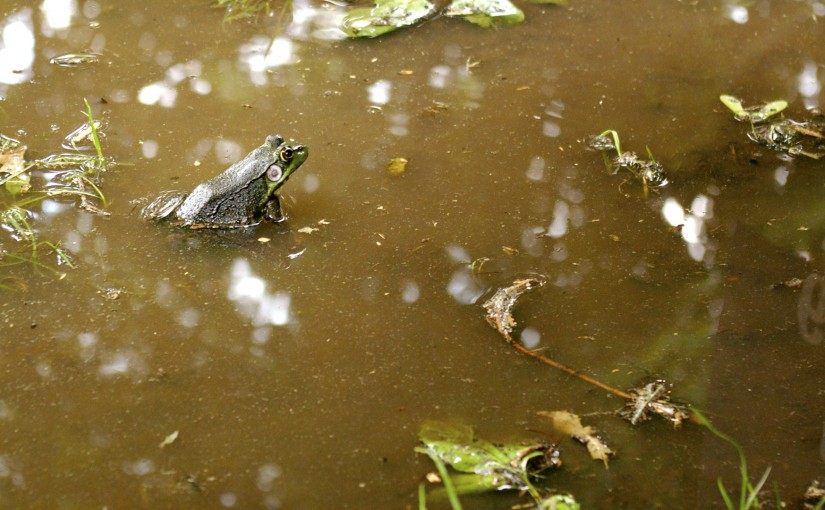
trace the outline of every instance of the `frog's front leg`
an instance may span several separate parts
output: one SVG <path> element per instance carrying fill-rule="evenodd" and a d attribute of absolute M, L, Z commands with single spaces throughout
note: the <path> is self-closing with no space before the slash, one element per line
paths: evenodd
<path fill-rule="evenodd" d="M 284 221 L 287 219 L 281 208 L 279 200 L 277 196 L 273 194 L 267 202 L 265 208 L 264 217 L 275 223 L 279 223 Z"/>

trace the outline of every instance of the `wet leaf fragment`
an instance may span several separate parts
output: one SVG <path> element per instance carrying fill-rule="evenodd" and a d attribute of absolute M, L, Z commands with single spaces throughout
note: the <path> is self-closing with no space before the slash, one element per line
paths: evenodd
<path fill-rule="evenodd" d="M 581 506 L 572 495 L 566 494 L 555 494 L 541 500 L 536 507 L 537 510 L 580 510 Z"/>
<path fill-rule="evenodd" d="M 512 285 L 497 290 L 493 296 L 483 303 L 483 307 L 486 311 L 486 321 L 494 328 L 509 342 L 513 342 L 511 334 L 516 322 L 511 312 L 515 306 L 518 299 L 524 294 L 544 285 L 546 281 L 536 278 L 527 278 L 523 279 L 515 280 Z"/>
<path fill-rule="evenodd" d="M 781 100 L 773 101 L 765 104 L 747 108 L 744 107 L 740 99 L 730 95 L 722 94 L 719 98 L 722 103 L 730 110 L 734 113 L 735 118 L 740 121 L 746 120 L 754 123 L 763 121 L 770 117 L 783 111 L 788 105 L 787 101 Z"/>
<path fill-rule="evenodd" d="M 554 428 L 560 432 L 568 435 L 586 447 L 592 459 L 602 461 L 607 468 L 609 457 L 615 455 L 615 452 L 610 449 L 603 440 L 596 435 L 594 430 L 589 426 L 583 426 L 580 419 L 576 414 L 565 411 L 541 411 L 536 414 L 549 418 L 552 422 Z"/>
<path fill-rule="evenodd" d="M 504 25 L 517 24 L 524 21 L 524 13 L 517 7 L 508 0 L 454 0 L 445 10 L 444 15 L 454 17 L 462 17 L 467 21 L 482 27 L 487 28 L 497 25 Z"/>
<path fill-rule="evenodd" d="M 54 65 L 71 68 L 82 67 L 97 64 L 100 60 L 100 54 L 94 53 L 71 53 L 52 58 L 49 62 Z"/>
<path fill-rule="evenodd" d="M 0 174 L 5 174 L 0 176 L 0 183 L 4 183 L 9 191 L 14 194 L 27 191 L 30 183 L 30 176 L 26 171 L 24 157 L 27 147 L 19 141 L 1 134 L 0 135 Z"/>
<path fill-rule="evenodd" d="M 631 398 L 619 414 L 633 425 L 649 420 L 651 414 L 656 414 L 672 422 L 674 428 L 679 428 L 684 420 L 690 417 L 682 408 L 682 407 L 670 402 L 671 385 L 666 381 L 661 379 L 647 384 L 640 388 L 634 388 L 630 390 Z"/>
<path fill-rule="evenodd" d="M 405 173 L 408 162 L 407 158 L 399 157 L 391 159 L 386 167 L 387 174 L 394 177 Z"/>
<path fill-rule="evenodd" d="M 803 508 L 806 510 L 817 510 L 825 508 L 825 483 L 822 483 L 818 480 L 814 480 L 807 488 L 803 496 Z"/>
<path fill-rule="evenodd" d="M 363 37 L 373 38 L 412 24 L 418 23 L 435 12 L 435 6 L 427 0 L 377 0 L 375 6 L 371 8 L 356 8 L 347 12 L 342 21 L 341 26 L 342 31 L 350 38 Z"/>
<path fill-rule="evenodd" d="M 159 444 L 159 448 L 163 448 L 175 442 L 178 437 L 179 433 L 178 429 L 165 437 L 161 443 Z"/>
<path fill-rule="evenodd" d="M 458 494 L 468 494 L 499 490 L 515 489 L 530 492 L 534 497 L 539 496 L 530 480 L 541 472 L 561 465 L 560 454 L 554 445 L 542 442 L 523 442 L 503 444 L 494 443 L 474 437 L 472 427 L 436 422 L 427 422 L 422 425 L 419 436 L 422 445 L 416 448 L 417 452 L 426 454 L 435 462 L 441 462 L 466 475 L 454 476 L 450 477 Z"/>
<path fill-rule="evenodd" d="M 592 136 L 588 142 L 589 147 L 602 152 L 605 160 L 605 164 L 612 176 L 623 170 L 628 172 L 642 182 L 645 198 L 650 188 L 658 188 L 666 186 L 669 182 L 661 164 L 653 156 L 649 148 L 647 148 L 648 159 L 640 158 L 635 152 L 622 151 L 618 134 L 615 130 L 609 129 L 596 136 Z M 611 158 L 606 153 L 614 149 L 617 155 Z"/>

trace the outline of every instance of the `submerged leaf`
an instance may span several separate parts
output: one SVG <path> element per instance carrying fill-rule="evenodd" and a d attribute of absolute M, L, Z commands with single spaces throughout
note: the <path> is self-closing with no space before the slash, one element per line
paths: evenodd
<path fill-rule="evenodd" d="M 350 10 L 344 17 L 341 24 L 342 31 L 349 37 L 376 37 L 403 27 L 411 25 L 424 19 L 435 11 L 435 6 L 427 0 L 378 0 L 373 8 L 358 8 Z"/>
<path fill-rule="evenodd" d="M 451 477 L 457 493 L 463 494 L 497 490 L 513 489 L 535 491 L 530 482 L 531 477 L 549 468 L 560 466 L 559 452 L 554 445 L 545 443 L 526 443 L 496 444 L 474 437 L 472 427 L 435 422 L 427 422 L 422 425 L 419 437 L 423 445 L 416 450 L 442 462 L 467 475 Z"/>
<path fill-rule="evenodd" d="M 587 447 L 589 453 L 594 460 L 601 460 L 607 468 L 609 457 L 616 454 L 599 437 L 595 435 L 594 430 L 589 426 L 583 426 L 579 417 L 575 414 L 565 411 L 555 411 L 549 412 L 541 411 L 537 414 L 550 418 L 555 429 L 565 434 L 570 436 Z"/>
<path fill-rule="evenodd" d="M 524 15 L 522 11 L 508 0 L 453 0 L 444 13 L 446 16 L 463 17 L 468 21 L 482 27 L 486 28 L 496 25 L 521 23 L 524 19 Z"/>

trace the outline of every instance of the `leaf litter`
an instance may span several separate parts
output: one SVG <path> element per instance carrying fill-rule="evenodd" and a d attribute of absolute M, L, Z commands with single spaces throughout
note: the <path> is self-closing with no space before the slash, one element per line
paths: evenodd
<path fill-rule="evenodd" d="M 670 385 L 663 380 L 659 380 L 641 387 L 624 391 L 605 384 L 588 375 L 560 363 L 535 350 L 531 350 L 513 339 L 512 331 L 518 325 L 513 315 L 513 310 L 521 296 L 544 285 L 545 277 L 519 279 L 515 280 L 512 285 L 500 288 L 487 300 L 482 305 L 486 312 L 485 318 L 490 326 L 497 330 L 506 341 L 517 350 L 542 362 L 601 389 L 628 401 L 625 410 L 618 414 L 635 425 L 648 420 L 650 415 L 658 415 L 670 421 L 675 428 L 679 428 L 685 419 L 695 419 L 683 407 L 670 401 Z"/>
<path fill-rule="evenodd" d="M 536 414 L 549 418 L 552 422 L 553 427 L 558 431 L 569 436 L 581 444 L 585 445 L 591 457 L 595 460 L 602 461 L 607 469 L 609 457 L 616 455 L 600 437 L 596 435 L 592 427 L 582 425 L 579 415 L 566 411 L 540 411 Z"/>
<path fill-rule="evenodd" d="M 789 119 L 770 120 L 774 116 L 779 114 L 787 108 L 788 104 L 785 100 L 776 100 L 760 105 L 749 107 L 743 106 L 742 100 L 731 95 L 723 94 L 718 99 L 733 113 L 736 120 L 749 122 L 751 128 L 747 134 L 749 139 L 774 151 L 791 156 L 803 156 L 811 159 L 818 160 L 825 156 L 825 115 L 817 113 L 805 121 L 797 121 Z"/>

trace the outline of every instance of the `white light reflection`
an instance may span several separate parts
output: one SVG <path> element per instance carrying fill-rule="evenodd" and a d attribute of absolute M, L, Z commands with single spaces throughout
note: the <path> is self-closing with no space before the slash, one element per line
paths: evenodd
<path fill-rule="evenodd" d="M 53 36 L 56 31 L 68 28 L 71 24 L 71 20 L 77 11 L 76 0 L 44 0 L 40 7 L 43 18 L 42 31 L 45 36 L 49 37 Z"/>
<path fill-rule="evenodd" d="M 545 162 L 543 158 L 539 156 L 534 156 L 531 160 L 528 169 L 526 173 L 527 178 L 533 181 L 538 181 L 542 179 L 544 174 Z"/>
<path fill-rule="evenodd" d="M 687 245 L 688 252 L 692 259 L 699 261 L 705 260 L 708 249 L 707 245 L 708 241 L 705 230 L 705 222 L 713 217 L 713 200 L 706 195 L 698 194 L 692 202 L 690 211 L 686 211 L 674 197 L 666 199 L 661 211 L 664 219 L 671 227 L 680 227 L 681 236 Z"/>
<path fill-rule="evenodd" d="M 1 34 L 0 39 L 0 82 L 12 85 L 22 83 L 30 79 L 32 75 L 32 67 L 35 56 L 35 40 L 33 32 L 32 15 L 31 9 L 25 9 L 9 16 L 0 30 Z"/>
<path fill-rule="evenodd" d="M 535 349 L 539 345 L 541 337 L 540 333 L 537 329 L 529 327 L 525 327 L 522 331 L 520 335 L 520 340 L 524 347 L 531 349 Z"/>
<path fill-rule="evenodd" d="M 783 165 L 778 167 L 774 172 L 774 180 L 781 186 L 785 186 L 789 175 L 789 169 Z"/>
<path fill-rule="evenodd" d="M 448 294 L 461 304 L 474 304 L 481 296 L 483 292 L 478 286 L 474 280 L 469 269 L 465 266 L 454 272 L 447 286 L 447 290 Z"/>
<path fill-rule="evenodd" d="M 295 49 L 293 41 L 285 36 L 278 37 L 273 40 L 264 36 L 254 36 L 250 41 L 239 48 L 239 61 L 249 69 L 250 80 L 257 85 L 265 85 L 268 81 L 267 71 L 276 68 L 292 64 L 298 60 L 295 54 Z"/>
<path fill-rule="evenodd" d="M 803 97 L 803 101 L 806 108 L 814 108 L 818 106 L 818 97 L 822 89 L 821 84 L 817 77 L 817 64 L 809 62 L 805 64 L 802 71 L 798 77 L 798 90 Z"/>
<path fill-rule="evenodd" d="M 417 301 L 420 296 L 420 290 L 418 285 L 413 280 L 409 280 L 404 282 L 401 294 L 402 300 L 406 303 L 413 303 Z"/>
<path fill-rule="evenodd" d="M 137 98 L 141 104 L 150 105 L 159 105 L 166 108 L 172 108 L 175 104 L 178 95 L 177 86 L 185 80 L 189 80 L 190 89 L 197 94 L 206 95 L 211 92 L 211 83 L 199 77 L 202 71 L 202 63 L 197 60 L 192 60 L 185 63 L 179 63 L 171 66 L 166 70 L 164 80 L 148 84 L 139 90 Z"/>
<path fill-rule="evenodd" d="M 726 10 L 727 17 L 733 21 L 738 24 L 744 24 L 748 22 L 749 18 L 749 12 L 747 8 L 741 5 L 735 3 L 727 5 Z"/>
<path fill-rule="evenodd" d="M 391 97 L 392 83 L 387 80 L 379 80 L 367 88 L 369 102 L 375 105 L 384 105 L 388 103 Z"/>
<path fill-rule="evenodd" d="M 283 292 L 268 293 L 266 287 L 266 282 L 252 272 L 251 267 L 247 259 L 238 257 L 233 263 L 230 270 L 231 282 L 228 290 L 227 297 L 238 304 L 238 312 L 252 320 L 253 326 L 263 326 L 267 325 L 282 326 L 290 323 L 290 315 L 291 297 L 289 293 Z M 265 337 L 265 333 L 258 333 L 257 339 L 260 344 Z"/>
<path fill-rule="evenodd" d="M 156 157 L 158 152 L 159 147 L 157 142 L 153 140 L 145 140 L 140 144 L 143 157 L 148 159 L 152 159 Z"/>
<path fill-rule="evenodd" d="M 272 463 L 268 463 L 261 466 L 258 471 L 257 483 L 256 484 L 259 490 L 264 492 L 268 492 L 272 490 L 274 481 L 282 475 L 282 469 L 276 464 Z"/>
<path fill-rule="evenodd" d="M 558 238 L 566 234 L 568 227 L 568 219 L 570 210 L 568 204 L 564 201 L 560 200 L 555 203 L 553 214 L 553 219 L 551 224 L 547 230 L 547 235 L 554 238 Z"/>

